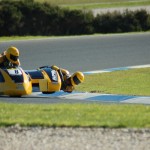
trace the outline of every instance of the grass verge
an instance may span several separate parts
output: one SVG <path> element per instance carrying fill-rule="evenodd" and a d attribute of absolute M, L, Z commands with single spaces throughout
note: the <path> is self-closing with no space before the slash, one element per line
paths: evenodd
<path fill-rule="evenodd" d="M 142 68 L 140 69 L 134 69 L 123 71 L 117 71 L 106 73 L 98 74 L 86 75 L 85 78 L 85 82 L 80 85 L 75 89 L 78 91 L 84 91 L 100 93 L 115 94 L 131 95 L 142 96 L 150 96 L 150 68 Z"/>
<path fill-rule="evenodd" d="M 72 0 L 74 1 L 66 0 L 56 0 L 58 1 L 52 0 L 36 0 L 34 1 L 41 2 L 45 2 L 45 1 L 52 4 L 61 6 L 62 7 L 66 7 L 70 9 L 87 9 L 104 8 L 121 7 L 138 6 L 145 6 L 150 5 L 150 0 L 134 0 L 136 1 L 130 0 L 123 1 L 121 0 L 114 0 L 116 1 L 112 0 Z"/>
<path fill-rule="evenodd" d="M 13 125 L 18 124 L 21 126 L 40 126 L 63 127 L 101 127 L 120 128 L 124 127 L 137 128 L 149 128 L 150 126 L 150 106 L 138 105 L 121 105 L 113 104 L 109 105 L 103 104 L 54 104 L 48 105 L 44 104 L 40 105 L 32 104 L 12 104 L 0 103 L 0 126 L 9 126 Z"/>
<path fill-rule="evenodd" d="M 39 39 L 49 38 L 51 36 L 9 36 L 11 37 L 7 36 L 6 37 L 4 36 L 0 38 L 0 42 L 5 42 L 10 41 L 14 40 L 12 41 L 17 40 L 26 40 Z M 53 37 L 52 35 L 51 37 Z"/>
<path fill-rule="evenodd" d="M 86 9 L 88 10 L 92 9 L 105 8 L 111 8 L 128 7 L 126 8 L 130 7 L 145 6 L 146 6 L 150 5 L 150 1 L 139 1 L 141 2 L 137 1 L 136 2 L 130 1 L 132 2 L 122 2 L 106 3 L 98 3 L 84 4 L 68 5 L 60 5 L 61 7 L 68 8 L 73 10 L 74 9 L 78 9 L 83 10 L 81 9 L 86 10 Z"/>

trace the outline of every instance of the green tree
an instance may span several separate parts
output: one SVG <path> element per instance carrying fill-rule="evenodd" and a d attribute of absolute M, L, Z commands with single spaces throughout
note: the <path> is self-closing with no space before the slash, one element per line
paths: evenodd
<path fill-rule="evenodd" d="M 0 26 L 1 30 L 0 31 L 0 35 L 7 36 L 15 35 L 17 31 L 20 27 L 20 23 L 22 16 L 21 12 L 13 5 L 11 5 L 11 8 L 9 4 L 4 4 L 6 5 L 2 5 L 0 8 Z"/>

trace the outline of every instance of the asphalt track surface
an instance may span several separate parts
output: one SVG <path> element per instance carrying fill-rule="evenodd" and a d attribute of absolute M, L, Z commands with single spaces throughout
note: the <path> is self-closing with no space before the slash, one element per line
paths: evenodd
<path fill-rule="evenodd" d="M 76 70 L 85 71 L 100 70 L 110 68 L 115 68 L 120 67 L 140 65 L 149 64 L 150 60 L 150 33 L 134 33 L 130 34 L 120 34 L 110 35 L 112 34 L 104 35 L 84 36 L 66 37 L 52 38 L 33 40 L 12 41 L 6 42 L 1 42 L 0 47 L 1 51 L 12 45 L 17 47 L 20 51 L 20 59 L 22 68 L 26 70 L 35 69 L 40 66 L 47 65 L 52 65 L 54 64 L 67 69 L 71 72 L 78 71 Z M 0 96 L 0 101 L 12 102 L 17 103 L 60 103 L 87 102 L 91 101 L 69 100 L 54 98 L 36 98 L 31 97 L 19 98 L 12 98 Z"/>

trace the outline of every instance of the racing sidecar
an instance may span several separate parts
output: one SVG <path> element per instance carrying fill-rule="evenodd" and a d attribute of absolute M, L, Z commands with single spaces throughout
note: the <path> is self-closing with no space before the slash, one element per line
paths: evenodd
<path fill-rule="evenodd" d="M 19 97 L 23 95 L 28 95 L 32 93 L 32 85 L 31 80 L 29 75 L 25 73 L 25 72 L 21 67 L 17 67 L 15 68 L 0 68 L 0 95 L 4 95 L 15 96 Z"/>
<path fill-rule="evenodd" d="M 36 70 L 32 70 L 24 71 L 21 67 L 18 67 L 14 68 L 0 68 L 0 95 L 4 95 L 15 96 L 19 97 L 23 95 L 28 95 L 32 93 L 33 92 L 39 92 L 39 91 L 46 94 L 53 93 L 57 91 L 60 91 L 62 82 L 61 78 L 57 71 L 54 70 L 49 67 L 41 67 Z"/>

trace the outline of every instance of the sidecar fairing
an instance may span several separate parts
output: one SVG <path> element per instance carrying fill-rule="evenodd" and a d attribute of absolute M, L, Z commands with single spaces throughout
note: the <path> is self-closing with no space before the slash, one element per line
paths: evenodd
<path fill-rule="evenodd" d="M 4 95 L 15 96 L 19 97 L 23 95 L 28 95 L 32 93 L 32 85 L 31 80 L 28 74 L 27 75 L 21 67 L 16 67 L 18 68 L 11 68 L 7 69 L 3 68 L 5 69 L 0 68 L 0 95 Z"/>
<path fill-rule="evenodd" d="M 28 74 L 29 74 L 31 79 L 33 90 L 36 89 L 36 91 L 39 91 L 43 93 L 50 94 L 48 93 L 53 93 L 57 91 L 60 91 L 61 87 L 61 80 L 59 75 L 57 71 L 54 70 L 49 67 L 44 67 L 40 68 L 36 70 L 29 70 L 25 72 Z"/>

